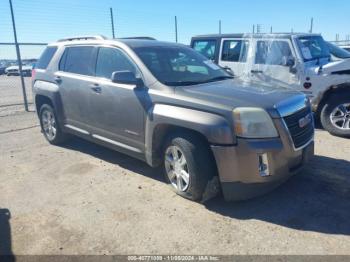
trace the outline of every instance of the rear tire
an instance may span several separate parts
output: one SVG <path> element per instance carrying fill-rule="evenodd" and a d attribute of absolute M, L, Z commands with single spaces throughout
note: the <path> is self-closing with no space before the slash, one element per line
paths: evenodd
<path fill-rule="evenodd" d="M 334 94 L 326 101 L 322 109 L 320 114 L 320 118 L 323 128 L 333 135 L 343 137 L 350 137 L 350 94 Z"/>
<path fill-rule="evenodd" d="M 208 146 L 204 141 L 194 134 L 190 133 L 179 133 L 172 135 L 168 138 L 164 148 L 163 154 L 165 174 L 165 178 L 175 192 L 182 197 L 195 201 L 199 201 L 201 200 L 206 189 L 206 187 L 211 178 L 216 175 L 216 168 L 215 163 Z M 173 152 L 177 150 L 177 154 Z"/>
<path fill-rule="evenodd" d="M 51 106 L 47 104 L 43 104 L 40 108 L 39 115 L 41 128 L 44 135 L 46 139 L 50 144 L 57 145 L 64 143 L 68 138 L 68 135 L 62 131 L 58 122 L 57 117 L 55 111 L 52 106 Z"/>

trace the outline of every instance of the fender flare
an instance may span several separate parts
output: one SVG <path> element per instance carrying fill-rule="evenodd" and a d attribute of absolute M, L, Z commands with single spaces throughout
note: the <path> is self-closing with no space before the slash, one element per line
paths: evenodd
<path fill-rule="evenodd" d="M 342 92 L 347 93 L 347 91 L 350 95 L 350 82 L 346 82 L 344 83 L 328 87 L 324 91 L 319 93 L 318 95 L 312 102 L 313 111 L 315 112 L 319 112 L 319 110 L 322 110 L 322 107 L 325 102 L 329 96 L 336 92 Z"/>
<path fill-rule="evenodd" d="M 171 105 L 159 104 L 155 104 L 148 112 L 145 127 L 145 150 L 147 162 L 152 166 L 157 165 L 157 154 L 154 140 L 157 139 L 154 135 L 157 127 L 165 125 L 177 128 L 184 128 L 199 133 L 205 137 L 209 144 L 222 145 L 232 145 L 236 143 L 231 126 L 225 118 L 219 115 L 207 112 L 181 107 Z M 159 140 L 164 138 L 162 137 L 158 137 Z"/>
<path fill-rule="evenodd" d="M 37 80 L 33 85 L 33 92 L 35 95 L 34 99 L 35 107 L 37 108 L 36 102 L 38 97 L 40 96 L 45 97 L 50 100 L 54 108 L 56 113 L 56 117 L 58 118 L 58 122 L 62 124 L 64 122 L 65 116 L 64 114 L 62 100 L 59 91 L 59 86 L 53 83 L 48 82 L 39 80 Z M 36 113 L 39 114 L 39 108 Z"/>

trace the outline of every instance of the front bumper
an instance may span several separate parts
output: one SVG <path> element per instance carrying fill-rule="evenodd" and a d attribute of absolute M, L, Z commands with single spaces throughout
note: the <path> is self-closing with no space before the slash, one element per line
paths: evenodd
<path fill-rule="evenodd" d="M 299 172 L 302 168 L 314 154 L 314 142 L 310 141 L 306 146 L 299 150 L 295 150 L 288 142 L 282 143 L 284 139 L 278 138 L 273 139 L 238 139 L 237 146 L 211 146 L 216 162 L 223 193 L 225 200 L 230 201 L 246 200 L 263 194 L 272 190 L 285 181 L 291 176 Z M 259 173 L 259 154 L 266 154 L 268 162 L 269 176 L 261 176 Z"/>

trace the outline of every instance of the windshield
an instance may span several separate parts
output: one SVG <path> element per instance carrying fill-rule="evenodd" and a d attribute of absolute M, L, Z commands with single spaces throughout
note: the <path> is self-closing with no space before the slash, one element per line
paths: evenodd
<path fill-rule="evenodd" d="M 231 75 L 204 56 L 189 48 L 177 46 L 164 46 L 158 47 L 145 47 L 135 48 L 136 53 L 151 72 L 161 83 L 172 86 L 179 86 L 192 85 L 221 80 L 232 78 Z"/>
<path fill-rule="evenodd" d="M 307 36 L 303 37 L 299 37 L 298 40 L 300 51 L 304 59 L 304 61 L 309 61 L 317 59 L 330 57 L 330 51 L 326 43 L 321 36 Z"/>
<path fill-rule="evenodd" d="M 327 44 L 331 54 L 335 57 L 337 58 L 344 59 L 350 58 L 350 52 L 344 49 L 339 47 L 336 45 L 329 42 L 327 42 Z"/>

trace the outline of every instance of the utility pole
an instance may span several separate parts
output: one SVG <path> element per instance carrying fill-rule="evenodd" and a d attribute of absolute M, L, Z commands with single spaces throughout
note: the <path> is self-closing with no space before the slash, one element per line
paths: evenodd
<path fill-rule="evenodd" d="M 313 22 L 314 22 L 313 18 L 311 18 L 310 31 L 308 32 L 313 33 Z"/>
<path fill-rule="evenodd" d="M 176 44 L 178 41 L 178 27 L 177 20 L 177 16 L 175 16 L 175 36 Z"/>
<path fill-rule="evenodd" d="M 219 22 L 219 34 L 222 34 L 222 24 L 220 19 Z"/>
<path fill-rule="evenodd" d="M 22 88 L 24 103 L 25 111 L 29 112 L 28 107 L 28 105 L 26 92 L 24 78 L 22 70 L 22 64 L 19 46 L 17 38 L 17 35 L 15 22 L 13 8 L 12 4 L 12 0 L 9 0 L 10 7 L 11 13 L 12 21 L 14 36 L 17 57 L 20 75 Z"/>
<path fill-rule="evenodd" d="M 112 34 L 114 40 L 115 36 L 114 21 L 113 10 L 114 9 L 110 8 L 110 15 L 112 30 Z"/>

